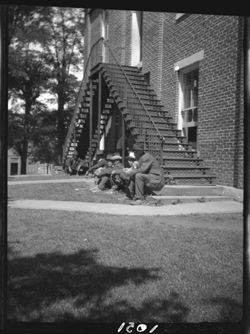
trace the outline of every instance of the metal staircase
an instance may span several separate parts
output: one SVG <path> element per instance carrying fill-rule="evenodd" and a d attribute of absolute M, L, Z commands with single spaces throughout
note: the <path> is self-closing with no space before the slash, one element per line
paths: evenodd
<path fill-rule="evenodd" d="M 135 67 L 118 65 L 114 56 L 113 57 L 113 63 L 98 63 L 90 69 L 89 74 L 86 78 L 78 97 L 76 109 L 69 129 L 64 148 L 64 160 L 70 156 L 75 149 L 78 149 L 82 158 L 87 159 L 90 164 L 109 120 L 114 109 L 119 110 L 126 125 L 133 137 L 135 142 L 144 144 L 145 150 L 152 153 L 160 162 L 165 174 L 166 184 L 215 185 L 215 176 L 199 157 L 196 151 L 190 147 L 185 137 L 181 135 L 181 131 L 177 129 L 177 125 L 169 113 L 158 99 L 154 91 L 146 81 L 141 72 Z M 113 54 L 110 50 L 111 57 Z"/>

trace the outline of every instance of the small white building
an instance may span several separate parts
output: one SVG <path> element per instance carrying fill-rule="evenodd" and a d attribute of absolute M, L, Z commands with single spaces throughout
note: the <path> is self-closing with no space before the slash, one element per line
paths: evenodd
<path fill-rule="evenodd" d="M 8 148 L 8 176 L 16 175 L 20 175 L 21 173 L 21 158 L 19 154 L 18 154 L 14 148 L 10 148 L 9 150 Z"/>
<path fill-rule="evenodd" d="M 21 173 L 21 158 L 14 148 L 10 148 L 9 150 L 8 148 L 8 176 L 20 175 Z M 44 163 L 42 164 L 39 162 L 35 162 L 37 163 L 31 162 L 31 158 L 27 158 L 26 174 L 28 175 L 47 174 L 51 174 L 52 170 L 52 164 L 48 164 Z"/>

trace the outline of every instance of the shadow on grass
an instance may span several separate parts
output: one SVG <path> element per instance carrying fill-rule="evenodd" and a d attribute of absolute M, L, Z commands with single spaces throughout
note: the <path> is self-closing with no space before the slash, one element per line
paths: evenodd
<path fill-rule="evenodd" d="M 130 284 L 137 286 L 159 279 L 158 268 L 131 268 L 106 266 L 96 261 L 97 252 L 96 248 L 91 250 L 81 250 L 76 253 L 67 255 L 59 253 L 38 254 L 34 257 L 19 257 L 15 254 L 8 262 L 9 277 L 8 282 L 8 321 L 14 321 L 79 322 L 112 322 L 131 321 L 184 322 L 189 309 L 181 302 L 178 294 L 172 292 L 167 300 L 151 299 L 142 299 L 138 307 L 130 304 L 126 298 Z M 114 300 L 111 295 L 113 289 L 122 287 L 122 294 Z"/>

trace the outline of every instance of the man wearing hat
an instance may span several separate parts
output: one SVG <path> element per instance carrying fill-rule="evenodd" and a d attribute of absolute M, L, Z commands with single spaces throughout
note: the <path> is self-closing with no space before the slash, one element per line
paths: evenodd
<path fill-rule="evenodd" d="M 138 168 L 133 171 L 135 190 L 135 196 L 134 200 L 131 204 L 137 205 L 139 204 L 143 204 L 146 197 L 146 187 L 150 190 L 161 190 L 165 184 L 164 179 L 163 171 L 161 168 L 159 163 L 153 155 L 149 153 L 144 151 L 144 144 L 135 143 L 133 148 L 135 156 L 138 161 Z"/>
<path fill-rule="evenodd" d="M 96 170 L 101 167 L 105 167 L 107 163 L 106 158 L 105 160 L 103 151 L 99 150 L 97 150 L 96 153 L 96 157 L 97 163 L 95 164 L 91 167 L 89 169 L 86 174 L 92 173 Z"/>
<path fill-rule="evenodd" d="M 74 151 L 73 156 L 68 159 L 67 164 L 67 168 L 66 172 L 70 174 L 70 175 L 74 175 L 77 174 L 77 167 L 79 162 L 78 153 L 77 151 Z"/>
<path fill-rule="evenodd" d="M 101 167 L 98 168 L 95 173 L 96 175 L 96 179 L 98 186 L 99 189 L 102 190 L 110 189 L 111 187 L 111 175 L 113 168 L 112 156 L 111 154 L 107 154 L 106 157 L 106 162 L 105 166 Z"/>
<path fill-rule="evenodd" d="M 118 154 L 120 153 L 114 153 L 114 154 L 111 159 L 113 163 L 113 169 L 111 174 L 111 178 L 112 190 L 121 190 L 123 189 L 124 181 L 121 176 L 121 174 L 124 168 L 124 166 L 122 162 L 122 157 Z"/>

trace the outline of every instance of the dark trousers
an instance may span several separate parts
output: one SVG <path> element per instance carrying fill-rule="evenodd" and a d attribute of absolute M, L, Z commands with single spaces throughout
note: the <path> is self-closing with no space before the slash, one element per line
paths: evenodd
<path fill-rule="evenodd" d="M 101 190 L 103 190 L 111 187 L 110 178 L 111 177 L 106 175 L 101 177 L 100 178 L 98 181 L 98 188 Z"/>
<path fill-rule="evenodd" d="M 153 191 L 154 190 L 158 191 L 162 189 L 164 185 L 164 181 L 163 176 L 159 175 L 151 174 L 147 174 L 137 173 L 134 180 L 135 186 L 135 197 L 139 199 L 144 199 L 146 194 L 146 189 Z"/>

